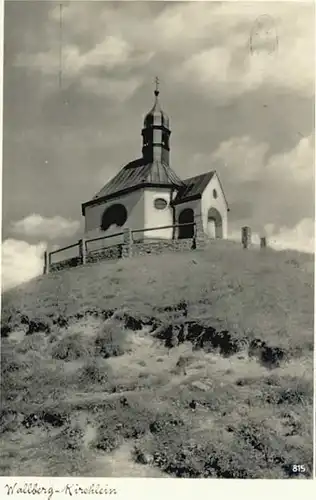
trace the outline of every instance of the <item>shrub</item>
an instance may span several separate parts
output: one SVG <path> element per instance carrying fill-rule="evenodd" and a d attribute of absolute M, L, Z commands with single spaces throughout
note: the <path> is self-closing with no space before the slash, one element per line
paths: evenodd
<path fill-rule="evenodd" d="M 235 434 L 230 440 L 224 439 L 220 432 L 216 432 L 210 438 L 209 431 L 206 435 L 193 438 L 190 434 L 189 424 L 171 429 L 163 428 L 158 433 L 153 435 L 152 440 L 143 445 L 142 453 L 153 457 L 154 464 L 165 472 L 175 477 L 188 478 L 260 478 L 263 469 L 267 470 L 273 464 L 268 464 L 263 453 L 257 450 L 247 439 Z"/>
<path fill-rule="evenodd" d="M 22 341 L 15 347 L 16 351 L 17 352 L 25 354 L 31 351 L 40 351 L 46 344 L 46 338 L 43 334 L 43 332 L 39 332 L 41 333 L 34 333 L 33 335 L 24 337 Z"/>
<path fill-rule="evenodd" d="M 27 428 L 35 426 L 39 426 L 45 424 L 47 424 L 53 427 L 58 428 L 64 426 L 68 419 L 68 415 L 64 415 L 53 411 L 44 411 L 37 413 L 31 413 L 26 416 L 21 423 Z"/>
<path fill-rule="evenodd" d="M 1 370 L 2 376 L 7 375 L 5 374 L 15 372 L 23 368 L 23 364 L 20 362 L 18 360 L 15 356 L 11 355 L 11 356 L 6 355 L 8 356 L 3 356 L 1 362 Z"/>
<path fill-rule="evenodd" d="M 18 362 L 12 361 L 14 362 L 8 364 L 5 370 L 2 369 L 1 380 L 1 392 L 2 402 L 8 404 L 9 401 L 13 401 L 18 398 L 20 399 L 27 385 L 24 379 L 25 373 L 23 367 Z"/>
<path fill-rule="evenodd" d="M 297 379 L 296 377 L 286 376 L 276 376 L 272 377 L 268 377 L 262 381 L 260 385 L 261 393 L 261 399 L 270 404 L 279 405 L 293 405 L 309 403 L 312 404 L 313 396 L 313 386 L 312 381 L 301 379 Z"/>
<path fill-rule="evenodd" d="M 125 353 L 127 349 L 128 344 L 127 339 L 127 332 L 123 328 L 118 325 L 114 323 L 105 323 L 102 327 L 95 340 L 96 354 L 104 358 L 108 358 L 114 356 L 119 356 Z"/>
<path fill-rule="evenodd" d="M 41 419 L 43 422 L 48 424 L 54 427 L 61 427 L 66 423 L 68 419 L 68 415 L 61 414 L 53 411 L 43 411 L 41 414 Z"/>
<path fill-rule="evenodd" d="M 4 338 L 8 337 L 11 331 L 18 328 L 22 325 L 27 325 L 29 321 L 28 316 L 20 312 L 20 310 L 12 307 L 2 309 L 1 314 L 1 337 Z"/>
<path fill-rule="evenodd" d="M 282 404 L 284 403 L 293 405 L 302 403 L 307 402 L 311 403 L 313 396 L 313 389 L 311 381 L 295 380 L 292 386 L 280 388 L 278 396 L 277 404 Z"/>
<path fill-rule="evenodd" d="M 111 377 L 112 371 L 110 366 L 105 364 L 101 362 L 97 358 L 92 360 L 88 360 L 85 364 L 79 371 L 78 375 L 79 379 L 79 384 L 84 386 L 90 383 L 95 384 L 102 384 L 103 388 L 107 387 L 108 390 L 110 386 L 109 381 Z"/>
<path fill-rule="evenodd" d="M 153 462 L 153 458 L 150 454 L 143 451 L 140 447 L 136 446 L 135 446 L 132 453 L 133 459 L 136 460 L 134 461 L 143 465 L 146 464 L 150 464 Z"/>
<path fill-rule="evenodd" d="M 1 321 L 1 338 L 8 338 L 11 331 L 11 327 L 10 324 L 7 323 L 3 321 L 2 323 Z"/>
<path fill-rule="evenodd" d="M 0 413 L 0 434 L 7 432 L 11 432 L 17 430 L 21 420 L 21 415 L 20 415 L 15 411 L 7 410 L 3 409 Z"/>
<path fill-rule="evenodd" d="M 53 323 L 51 319 L 47 317 L 34 317 L 28 321 L 28 330 L 25 335 L 31 335 L 39 332 L 50 333 L 51 329 L 52 329 Z"/>
<path fill-rule="evenodd" d="M 156 409 L 152 409 L 148 408 L 145 401 L 143 401 L 139 395 L 132 397 L 127 397 L 123 396 L 119 399 L 115 401 L 107 402 L 106 406 L 102 408 L 102 413 L 99 413 L 101 422 L 97 431 L 97 435 L 94 446 L 105 451 L 111 451 L 118 446 L 125 439 L 137 439 L 149 432 L 150 424 L 154 422 L 156 418 Z"/>
<path fill-rule="evenodd" d="M 103 428 L 99 430 L 99 431 L 96 443 L 96 448 L 106 452 L 110 452 L 117 448 L 121 442 L 121 439 L 119 435 L 115 434 L 110 434 L 106 432 L 106 428 Z"/>
<path fill-rule="evenodd" d="M 53 366 L 47 364 L 47 361 L 39 360 L 37 364 L 33 363 L 32 367 L 24 377 L 25 391 L 24 389 L 22 400 L 28 403 L 31 402 L 41 403 L 60 398 L 67 390 L 69 383 L 64 373 L 62 363 L 56 361 Z"/>
<path fill-rule="evenodd" d="M 87 357 L 93 354 L 93 348 L 89 345 L 88 340 L 81 335 L 77 334 L 73 334 L 63 338 L 54 345 L 52 349 L 52 358 L 68 361 Z"/>
<path fill-rule="evenodd" d="M 64 428 L 61 433 L 59 440 L 60 441 L 63 448 L 71 450 L 77 450 L 81 448 L 83 439 L 84 433 L 83 429 L 77 424 L 73 425 L 70 425 Z"/>
<path fill-rule="evenodd" d="M 189 430 L 187 426 L 179 425 L 172 425 L 167 421 L 158 417 L 156 422 L 151 424 L 151 432 L 154 432 L 151 440 L 143 445 L 142 452 L 145 455 L 151 456 L 153 461 L 154 465 L 158 467 L 165 472 L 175 477 L 192 478 L 203 477 L 203 467 L 204 461 L 202 456 L 197 451 L 197 447 L 196 443 L 189 439 Z"/>
<path fill-rule="evenodd" d="M 16 372 L 20 370 L 24 370 L 30 366 L 25 357 L 16 352 L 15 348 L 13 348 L 8 341 L 2 341 L 1 352 L 1 370 L 2 378 L 9 374 Z"/>
<path fill-rule="evenodd" d="M 150 422 L 149 429 L 152 434 L 158 434 L 162 432 L 172 434 L 174 431 L 174 429 L 182 426 L 185 424 L 181 418 L 176 418 L 171 414 L 165 413 L 158 416 Z"/>

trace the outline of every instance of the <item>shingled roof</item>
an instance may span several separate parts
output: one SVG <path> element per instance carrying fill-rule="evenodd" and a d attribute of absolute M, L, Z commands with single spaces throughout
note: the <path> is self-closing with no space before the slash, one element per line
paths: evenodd
<path fill-rule="evenodd" d="M 177 204 L 194 199 L 201 197 L 204 190 L 212 178 L 216 171 L 211 171 L 209 172 L 186 179 L 183 182 L 184 186 L 180 188 L 174 201 L 173 204 Z"/>
<path fill-rule="evenodd" d="M 118 196 L 138 188 L 145 187 L 160 187 L 167 186 L 178 187 L 183 187 L 184 183 L 170 167 L 162 162 L 156 161 L 148 164 L 142 157 L 129 163 L 124 167 L 89 201 L 82 205 L 83 211 L 85 207 L 101 199 L 104 201 L 107 199 Z"/>

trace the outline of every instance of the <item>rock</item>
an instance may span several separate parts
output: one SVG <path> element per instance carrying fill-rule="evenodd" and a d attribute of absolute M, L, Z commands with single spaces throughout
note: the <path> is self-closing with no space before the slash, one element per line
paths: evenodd
<path fill-rule="evenodd" d="M 129 329 L 133 331 L 141 330 L 143 325 L 141 320 L 127 314 L 125 314 L 124 323 L 125 328 Z"/>
<path fill-rule="evenodd" d="M 103 310 L 101 314 L 104 321 L 105 320 L 106 320 L 110 318 L 114 315 L 114 310 L 110 309 L 111 310 Z"/>
<path fill-rule="evenodd" d="M 51 330 L 51 326 L 46 320 L 38 318 L 33 318 L 33 319 L 29 321 L 28 330 L 25 335 L 30 335 L 34 333 L 41 332 L 49 333 Z"/>
<path fill-rule="evenodd" d="M 148 453 L 138 449 L 136 450 L 135 451 L 135 459 L 138 463 L 145 464 L 143 465 L 152 463 L 153 459 L 151 455 Z"/>
<path fill-rule="evenodd" d="M 53 320 L 53 323 L 61 328 L 67 328 L 68 326 L 68 319 L 63 316 L 59 315 L 61 316 L 59 316 Z"/>
<path fill-rule="evenodd" d="M 122 397 L 120 400 L 120 404 L 123 406 L 129 406 L 129 405 L 128 401 L 126 397 Z"/>
<path fill-rule="evenodd" d="M 261 363 L 269 367 L 275 367 L 279 365 L 280 361 L 282 361 L 285 357 L 285 352 L 283 349 L 276 347 L 265 346 L 261 353 Z"/>
<path fill-rule="evenodd" d="M 6 324 L 2 324 L 1 327 L 1 337 L 5 338 L 9 337 L 10 331 L 11 333 L 11 329 L 10 325 Z"/>
<path fill-rule="evenodd" d="M 42 416 L 42 420 L 47 423 L 53 426 L 54 427 L 60 427 L 64 425 L 66 421 L 66 419 L 64 416 L 57 413 L 43 412 Z"/>
<path fill-rule="evenodd" d="M 150 424 L 149 428 L 151 433 L 155 434 L 161 432 L 163 428 L 163 424 L 161 422 L 157 421 L 151 423 Z"/>

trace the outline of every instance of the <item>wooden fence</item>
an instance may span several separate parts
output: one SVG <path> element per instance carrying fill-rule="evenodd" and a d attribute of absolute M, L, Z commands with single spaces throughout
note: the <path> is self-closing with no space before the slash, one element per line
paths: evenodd
<path fill-rule="evenodd" d="M 151 231 L 158 231 L 166 229 L 172 229 L 174 231 L 181 226 L 193 226 L 193 234 L 192 238 L 194 246 L 196 237 L 196 223 L 187 223 L 181 224 L 138 229 L 131 230 L 127 228 L 123 231 L 93 238 L 81 238 L 78 242 L 53 251 L 44 253 L 44 274 L 49 273 L 51 269 L 56 269 L 64 267 L 73 267 L 86 264 L 87 260 L 87 256 L 120 245 L 124 247 L 126 256 L 130 255 L 130 249 L 135 241 L 133 236 L 139 233 L 143 233 Z M 77 248 L 77 252 L 75 256 L 57 261 L 58 262 L 52 262 L 52 258 L 53 256 L 74 248 Z M 118 237 L 122 237 L 121 242 L 108 245 L 99 246 L 93 249 L 89 249 L 89 243 L 110 240 Z M 157 239 L 163 239 L 158 237 Z"/>
<path fill-rule="evenodd" d="M 121 251 L 120 256 L 130 257 L 133 244 L 141 241 L 133 237 L 140 233 L 173 229 L 173 235 L 172 240 L 176 240 L 175 235 L 175 230 L 185 226 L 193 226 L 192 236 L 187 239 L 192 240 L 192 249 L 196 249 L 197 235 L 197 227 L 196 223 L 186 223 L 139 229 L 133 229 L 127 228 L 122 231 L 108 235 L 91 238 L 82 238 L 77 243 L 49 252 L 44 252 L 44 275 L 53 270 L 66 267 L 73 267 L 86 264 L 88 258 L 103 251 L 116 247 L 120 247 Z M 241 241 L 243 248 L 248 249 L 251 245 L 252 236 L 250 227 L 245 226 L 241 230 Z M 58 253 L 77 248 L 76 255 L 56 262 L 52 262 L 52 257 Z M 108 245 L 99 246 L 93 249 L 89 248 L 89 243 L 108 240 L 121 237 L 121 242 Z M 260 248 L 267 248 L 267 242 L 266 237 L 260 237 Z M 149 241 L 163 241 L 167 238 L 159 237 L 150 237 Z"/>

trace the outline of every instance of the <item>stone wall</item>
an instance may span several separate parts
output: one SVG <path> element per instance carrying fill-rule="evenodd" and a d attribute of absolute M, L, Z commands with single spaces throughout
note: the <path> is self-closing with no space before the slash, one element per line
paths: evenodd
<path fill-rule="evenodd" d="M 97 262 L 101 260 L 116 260 L 122 258 L 122 256 L 123 244 L 118 244 L 111 247 L 105 248 L 101 250 L 93 252 L 87 253 L 86 259 L 86 263 L 90 263 Z"/>
<path fill-rule="evenodd" d="M 79 265 L 81 265 L 81 259 L 78 257 L 74 257 L 72 258 L 55 263 L 50 264 L 49 269 L 50 272 L 54 271 L 58 271 L 62 269 L 66 269 L 74 267 L 76 267 Z"/>
<path fill-rule="evenodd" d="M 105 260 L 118 260 L 122 258 L 129 258 L 135 256 L 151 254 L 160 254 L 166 252 L 173 252 L 194 250 L 194 248 L 204 248 L 206 243 L 205 239 L 201 239 L 197 238 L 194 245 L 194 239 L 167 240 L 147 239 L 141 242 L 132 242 L 130 238 L 130 232 L 126 232 L 123 244 L 119 244 L 97 251 L 85 253 L 85 263 L 92 263 Z M 78 266 L 82 264 L 83 259 L 79 257 L 70 259 L 55 263 L 50 265 L 49 272 Z"/>
<path fill-rule="evenodd" d="M 188 251 L 192 250 L 205 248 L 210 242 L 215 240 L 209 238 L 199 230 L 197 226 L 196 237 L 192 239 L 176 239 L 172 240 L 162 239 L 145 239 L 142 241 L 132 241 L 132 231 L 128 228 L 124 229 L 123 238 L 124 242 L 92 252 L 86 252 L 85 247 L 84 240 L 79 240 L 79 256 L 68 259 L 55 263 L 49 263 L 50 255 L 46 251 L 44 255 L 44 274 L 78 266 L 87 263 L 92 263 L 104 260 L 116 260 L 129 258 L 134 256 L 150 254 L 160 254 L 166 252 Z M 242 230 L 242 241 L 251 239 L 251 229 L 244 227 Z M 261 237 L 261 248 L 266 248 L 268 244 L 265 237 Z M 249 245 L 243 243 L 244 248 L 248 248 Z M 245 239 L 245 232 L 248 236 L 248 239 Z"/>
<path fill-rule="evenodd" d="M 143 242 L 133 243 L 131 250 L 131 256 L 134 256 L 150 254 L 159 254 L 163 253 L 167 251 L 177 251 L 188 250 L 192 249 L 192 239 L 183 239 L 181 240 L 148 240 Z"/>

